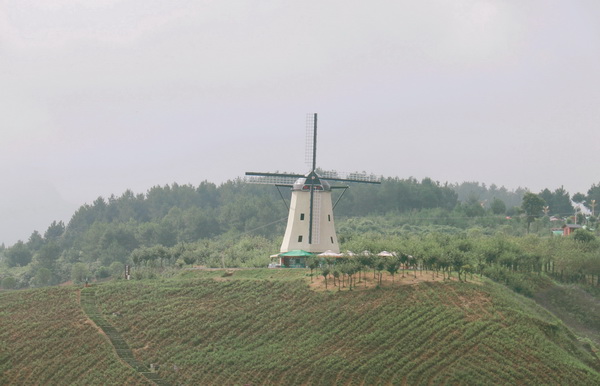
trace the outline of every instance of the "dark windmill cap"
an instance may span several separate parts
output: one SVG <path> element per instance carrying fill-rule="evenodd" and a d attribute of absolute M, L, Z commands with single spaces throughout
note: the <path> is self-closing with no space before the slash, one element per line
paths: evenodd
<path fill-rule="evenodd" d="M 305 177 L 297 179 L 293 186 L 293 190 L 305 191 L 309 191 L 312 184 L 315 190 L 320 191 L 330 191 L 331 187 L 329 183 L 325 180 L 320 178 L 316 173 L 312 172 Z"/>

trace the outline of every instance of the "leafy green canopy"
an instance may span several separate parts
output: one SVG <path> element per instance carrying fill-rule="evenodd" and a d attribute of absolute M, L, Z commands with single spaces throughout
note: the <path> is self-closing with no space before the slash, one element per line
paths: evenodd
<path fill-rule="evenodd" d="M 78 281 L 84 276 L 103 278 L 113 275 L 126 264 L 150 267 L 180 266 L 194 264 L 214 267 L 233 266 L 264 266 L 269 262 L 268 255 L 277 252 L 288 211 L 277 190 L 273 186 L 246 184 L 240 179 L 219 185 L 203 182 L 197 186 L 176 184 L 153 187 L 143 195 L 127 191 L 119 197 L 99 198 L 92 203 L 81 206 L 67 224 L 54 221 L 43 234 L 35 230 L 26 242 L 20 241 L 11 247 L 0 248 L 0 279 L 10 276 L 17 280 L 17 287 L 50 285 L 71 279 Z M 442 184 L 430 180 L 387 178 L 378 186 L 354 184 L 345 194 L 335 209 L 339 240 L 343 247 L 358 234 L 367 236 L 439 233 L 457 234 L 468 230 L 469 234 L 490 236 L 499 232 L 508 235 L 523 234 L 523 221 L 517 214 L 520 209 L 526 213 L 526 225 L 530 232 L 542 234 L 554 226 L 542 213 L 540 195 L 529 193 L 521 208 L 515 209 L 514 204 L 522 192 L 507 192 L 505 188 L 468 183 L 457 185 Z M 558 188 L 553 194 L 563 200 L 569 195 Z M 74 268 L 77 263 L 86 264 L 86 270 Z M 363 250 L 349 246 L 345 249 Z M 532 200 L 539 204 L 531 206 Z"/>

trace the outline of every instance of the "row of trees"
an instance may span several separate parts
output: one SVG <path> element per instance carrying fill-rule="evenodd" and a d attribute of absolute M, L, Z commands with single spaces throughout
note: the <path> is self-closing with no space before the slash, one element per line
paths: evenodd
<path fill-rule="evenodd" d="M 99 198 L 92 203 L 81 206 L 66 225 L 60 221 L 52 223 L 44 233 L 34 231 L 27 241 L 20 241 L 9 247 L 0 246 L 0 276 L 28 276 L 31 282 L 23 284 L 58 282 L 71 279 L 73 266 L 78 263 L 86 264 L 92 275 L 102 267 L 106 270 L 114 263 L 131 264 L 135 256 L 134 251 L 147 251 L 161 247 L 168 249 L 184 247 L 201 256 L 211 256 L 202 261 L 209 263 L 228 261 L 236 262 L 235 253 L 223 252 L 222 246 L 230 247 L 240 242 L 254 243 L 254 237 L 262 238 L 260 244 L 270 244 L 270 250 L 265 251 L 265 257 L 278 249 L 278 240 L 283 234 L 287 212 L 276 189 L 271 186 L 247 184 L 240 179 L 219 185 L 203 182 L 197 186 L 177 184 L 153 187 L 144 194 L 135 194 L 128 190 L 119 197 Z M 561 188 L 551 192 L 547 189 L 536 195 L 523 191 L 509 192 L 504 188 L 468 183 L 457 185 L 441 184 L 426 178 L 422 180 L 387 178 L 378 186 L 354 184 L 335 209 L 341 243 L 351 239 L 355 234 L 368 233 L 387 235 L 402 235 L 414 233 L 440 232 L 456 234 L 467 229 L 479 229 L 479 233 L 491 235 L 499 231 L 505 234 L 516 235 L 523 232 L 525 226 L 529 229 L 534 220 L 540 225 L 533 230 L 547 233 L 544 211 L 548 205 L 545 200 L 564 204 L 571 197 Z M 595 197 L 600 196 L 600 186 L 593 185 L 586 195 L 580 194 L 576 197 L 585 205 L 593 208 Z M 524 200 L 519 208 L 512 206 L 519 195 L 538 198 L 529 206 L 530 199 Z M 47 271 L 51 272 L 51 279 L 34 281 L 34 277 L 48 277 Z M 514 219 L 506 219 L 506 214 L 517 215 Z M 257 256 L 250 260 L 261 261 Z M 521 211 L 526 217 L 518 217 Z M 475 197 L 476 192 L 484 196 Z M 206 252 L 210 248 L 217 252 Z"/>
<path fill-rule="evenodd" d="M 414 276 L 417 271 L 429 271 L 433 274 L 449 277 L 452 272 L 457 275 L 459 280 L 466 280 L 468 274 L 484 275 L 507 284 L 517 291 L 527 295 L 532 295 L 534 290 L 534 278 L 543 273 L 563 282 L 600 286 L 600 243 L 592 233 L 580 228 L 572 237 L 541 237 L 537 236 L 515 237 L 502 234 L 491 236 L 464 233 L 456 234 L 432 233 L 402 237 L 394 236 L 358 235 L 347 241 L 344 246 L 355 251 L 364 251 L 355 256 L 337 259 L 313 259 L 308 262 L 310 270 L 319 268 L 324 278 L 342 279 L 346 278 L 351 289 L 355 279 L 368 270 L 373 270 L 378 276 L 380 282 L 382 272 L 387 272 L 393 277 L 400 271 L 410 267 Z M 393 251 L 393 256 L 378 256 L 378 251 Z"/>
<path fill-rule="evenodd" d="M 575 282 L 600 286 L 600 244 L 592 233 L 582 229 L 570 237 L 508 236 L 502 233 L 490 236 L 474 231 L 455 233 L 425 232 L 420 234 L 384 235 L 371 233 L 349 235 L 342 245 L 344 249 L 361 252 L 350 258 L 309 262 L 309 267 L 313 270 L 319 267 L 321 276 L 352 288 L 371 269 L 381 282 L 382 273 L 386 272 L 393 277 L 397 274 L 405 275 L 407 267 L 413 269 L 411 274 L 416 275 L 417 270 L 447 277 L 452 273 L 457 274 L 459 280 L 465 280 L 468 274 L 484 275 L 505 283 L 523 294 L 531 295 L 534 291 L 532 278 L 543 273 L 565 282 Z M 140 278 L 147 273 L 152 277 L 156 271 L 193 265 L 203 265 L 211 267 L 264 267 L 269 261 L 268 255 L 278 246 L 273 241 L 257 236 L 247 236 L 235 241 L 209 240 L 166 247 L 158 245 L 133 249 L 130 256 L 135 278 Z M 109 266 L 102 266 L 94 262 L 74 262 L 68 273 L 74 281 L 82 281 L 87 278 L 122 277 L 124 264 L 115 261 Z M 39 267 L 18 278 L 5 277 L 4 288 L 13 288 L 28 285 L 38 286 L 55 284 L 54 273 L 45 267 Z M 393 256 L 387 257 L 376 256 L 383 250 L 395 252 Z"/>
<path fill-rule="evenodd" d="M 32 265 L 51 270 L 56 276 L 65 280 L 69 278 L 69 265 L 79 262 L 109 267 L 112 262 L 130 263 L 133 250 L 160 245 L 167 248 L 180 244 L 189 244 L 217 238 L 235 238 L 245 234 L 275 238 L 283 233 L 287 210 L 276 189 L 270 186 L 247 184 L 241 180 L 227 182 L 219 186 L 205 181 L 198 186 L 173 184 L 153 187 L 145 194 L 136 194 L 128 190 L 119 197 L 112 196 L 107 199 L 100 197 L 92 203 L 81 206 L 74 214 L 68 223 L 53 222 L 43 235 L 35 230 L 27 241 L 20 241 L 8 248 L 0 249 L 0 264 L 8 268 Z M 414 180 L 389 179 L 384 182 L 382 191 L 387 193 L 387 198 L 382 195 L 374 200 L 370 195 L 377 191 L 361 190 L 345 195 L 346 208 L 340 207 L 338 213 L 350 216 L 358 215 L 369 207 L 366 203 L 377 203 L 376 208 L 368 209 L 377 212 L 385 212 L 415 208 L 442 206 L 451 208 L 457 204 L 455 194 L 449 189 L 427 179 L 421 182 Z M 418 201 L 420 196 L 436 198 Z M 401 204 L 398 197 L 407 198 L 407 202 Z"/>
<path fill-rule="evenodd" d="M 76 256 L 61 255 L 49 265 L 38 259 L 38 255 L 34 253 L 33 260 L 26 266 L 13 268 L 6 273 L 0 274 L 0 283 L 5 278 L 9 278 L 6 284 L 2 288 L 14 288 L 37 287 L 57 284 L 69 280 L 80 283 L 86 280 L 104 279 L 109 277 L 118 278 L 124 276 L 126 264 L 133 265 L 136 279 L 148 274 L 154 278 L 159 270 L 195 265 L 211 267 L 265 267 L 269 262 L 269 255 L 279 248 L 280 239 L 273 240 L 260 236 L 246 235 L 239 237 L 224 237 L 202 240 L 190 243 L 181 243 L 168 247 L 158 244 L 150 246 L 138 246 L 118 260 L 100 258 L 96 259 L 84 253 Z"/>

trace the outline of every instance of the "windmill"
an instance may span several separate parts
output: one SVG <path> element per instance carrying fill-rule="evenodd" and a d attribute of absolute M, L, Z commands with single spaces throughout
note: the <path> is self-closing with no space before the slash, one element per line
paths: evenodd
<path fill-rule="evenodd" d="M 291 188 L 291 197 L 287 225 L 280 252 L 284 253 L 294 250 L 302 250 L 314 253 L 319 253 L 330 250 L 339 254 L 339 246 L 336 235 L 333 215 L 332 190 L 337 189 L 344 189 L 335 204 L 339 202 L 348 186 L 339 183 L 349 182 L 379 184 L 380 182 L 378 177 L 364 173 L 353 173 L 347 176 L 337 173 L 317 173 L 316 162 L 317 140 L 317 113 L 307 115 L 307 123 L 306 160 L 311 169 L 307 174 L 280 173 L 246 172 L 248 182 L 276 185 L 283 199 L 280 188 Z"/>

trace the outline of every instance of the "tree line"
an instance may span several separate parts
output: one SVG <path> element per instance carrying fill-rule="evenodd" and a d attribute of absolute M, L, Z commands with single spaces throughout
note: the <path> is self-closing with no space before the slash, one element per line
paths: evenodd
<path fill-rule="evenodd" d="M 342 258 L 312 258 L 308 260 L 308 268 L 324 277 L 326 284 L 328 279 L 344 283 L 345 277 L 350 289 L 367 271 L 372 270 L 380 286 L 383 271 L 393 277 L 400 272 L 403 275 L 431 274 L 448 278 L 455 274 L 459 281 L 465 281 L 474 274 L 483 275 L 507 285 L 516 291 L 531 297 L 535 290 L 535 279 L 543 274 L 565 283 L 577 283 L 600 288 L 600 243 L 592 232 L 580 228 L 570 237 L 510 236 L 500 233 L 493 236 L 488 236 L 477 233 L 462 232 L 457 234 L 433 233 L 400 236 L 356 235 L 345 242 L 344 247 L 359 252 Z M 387 251 L 386 255 L 381 255 L 381 251 Z"/>
<path fill-rule="evenodd" d="M 196 186 L 175 184 L 153 187 L 146 192 L 137 194 L 129 190 L 120 196 L 100 197 L 91 203 L 82 205 L 66 224 L 56 220 L 42 233 L 34 230 L 28 239 L 8 247 L 0 245 L 0 280 L 11 276 L 19 287 L 47 285 L 85 276 L 105 277 L 121 270 L 124 264 L 159 265 L 186 264 L 190 261 L 211 266 L 259 266 L 268 262 L 268 255 L 277 251 L 284 229 L 287 210 L 277 190 L 271 186 L 250 184 L 238 179 L 218 185 L 205 181 Z M 395 235 L 430 233 L 456 234 L 467 229 L 487 235 L 497 233 L 521 235 L 524 226 L 542 234 L 548 230 L 552 213 L 569 213 L 567 202 L 575 200 L 591 210 L 596 199 L 600 200 L 600 184 L 592 186 L 586 195 L 579 193 L 572 198 L 562 187 L 551 192 L 548 188 L 537 194 L 519 190 L 512 192 L 494 185 L 487 187 L 478 183 L 444 184 L 426 178 L 421 180 L 413 179 L 386 178 L 380 186 L 353 184 L 335 209 L 340 242 L 350 241 L 356 234 Z M 529 194 L 539 199 L 531 207 L 523 204 Z M 506 215 L 516 216 L 508 221 Z"/>

